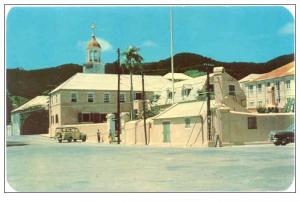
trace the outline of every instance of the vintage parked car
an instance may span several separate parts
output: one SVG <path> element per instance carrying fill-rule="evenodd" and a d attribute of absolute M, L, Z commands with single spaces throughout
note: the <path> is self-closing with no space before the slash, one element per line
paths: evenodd
<path fill-rule="evenodd" d="M 293 143 L 294 141 L 294 133 L 295 127 L 294 129 L 294 124 L 291 124 L 287 129 L 283 130 L 275 130 L 270 132 L 269 137 L 270 141 L 272 141 L 276 146 L 281 145 L 285 145 L 289 143 Z"/>
<path fill-rule="evenodd" d="M 87 135 L 83 133 L 80 132 L 78 128 L 74 127 L 57 127 L 55 133 L 55 138 L 57 138 L 59 143 L 60 143 L 64 140 L 67 140 L 68 142 L 72 142 L 72 139 L 75 143 L 78 140 L 82 140 L 80 141 L 85 142 L 87 138 Z"/>

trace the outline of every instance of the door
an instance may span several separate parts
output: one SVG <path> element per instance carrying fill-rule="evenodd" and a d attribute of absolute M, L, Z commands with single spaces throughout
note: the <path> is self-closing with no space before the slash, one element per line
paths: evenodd
<path fill-rule="evenodd" d="M 163 142 L 166 143 L 170 143 L 170 122 L 163 122 Z"/>

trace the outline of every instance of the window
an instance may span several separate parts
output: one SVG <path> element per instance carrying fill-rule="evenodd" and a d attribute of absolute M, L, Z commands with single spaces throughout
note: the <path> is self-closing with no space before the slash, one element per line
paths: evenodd
<path fill-rule="evenodd" d="M 190 128 L 191 126 L 191 122 L 190 118 L 186 118 L 185 121 L 185 128 Z"/>
<path fill-rule="evenodd" d="M 280 88 L 280 82 L 278 80 L 275 84 L 276 88 L 276 90 L 279 90 Z"/>
<path fill-rule="evenodd" d="M 251 85 L 247 88 L 249 88 L 249 93 L 253 93 L 253 85 Z"/>
<path fill-rule="evenodd" d="M 92 62 L 92 51 L 89 51 L 89 61 Z"/>
<path fill-rule="evenodd" d="M 100 114 L 100 122 L 106 122 L 107 120 L 106 115 L 108 114 Z"/>
<path fill-rule="evenodd" d="M 248 117 L 248 129 L 257 129 L 257 118 L 255 117 Z"/>
<path fill-rule="evenodd" d="M 57 104 L 58 102 L 58 95 L 56 93 L 55 98 Z"/>
<path fill-rule="evenodd" d="M 234 96 L 235 96 L 235 86 L 233 85 L 229 85 L 229 95 Z"/>
<path fill-rule="evenodd" d="M 263 103 L 261 100 L 259 101 L 258 102 L 258 106 L 261 107 L 262 107 Z"/>
<path fill-rule="evenodd" d="M 83 113 L 78 113 L 78 120 L 79 124 L 81 122 L 88 122 L 101 123 L 106 121 L 106 114 L 96 113 L 85 112 Z"/>
<path fill-rule="evenodd" d="M 288 80 L 284 83 L 286 83 L 286 88 L 289 89 L 290 89 L 290 80 Z"/>
<path fill-rule="evenodd" d="M 55 116 L 55 123 L 58 123 L 59 121 L 57 113 Z"/>
<path fill-rule="evenodd" d="M 262 91 L 262 85 L 261 84 L 257 84 L 257 88 L 258 88 L 257 90 L 260 94 Z"/>
<path fill-rule="evenodd" d="M 90 113 L 82 113 L 82 121 L 85 122 L 90 122 L 91 118 L 90 114 L 91 115 Z"/>
<path fill-rule="evenodd" d="M 141 100 L 142 98 L 142 93 L 140 92 L 136 92 L 135 95 L 135 100 Z"/>
<path fill-rule="evenodd" d="M 168 93 L 168 99 L 172 99 L 172 92 L 170 91 L 168 91 L 167 95 Z M 175 96 L 175 91 L 174 93 L 174 98 Z"/>
<path fill-rule="evenodd" d="M 88 102 L 94 102 L 94 93 L 88 93 Z"/>
<path fill-rule="evenodd" d="M 125 100 L 125 94 L 124 93 L 120 93 L 120 102 L 123 102 L 124 104 Z"/>
<path fill-rule="evenodd" d="M 94 50 L 94 61 L 96 61 L 97 63 L 98 59 L 98 54 L 96 50 Z"/>
<path fill-rule="evenodd" d="M 77 94 L 75 93 L 71 93 L 71 102 L 77 102 Z"/>
<path fill-rule="evenodd" d="M 169 91 L 168 94 L 168 99 L 172 99 L 172 92 Z"/>
<path fill-rule="evenodd" d="M 191 91 L 191 89 L 183 89 L 182 91 L 182 95 L 188 97 Z"/>
<path fill-rule="evenodd" d="M 104 93 L 104 103 L 109 103 L 110 101 L 110 94 L 108 93 Z"/>
<path fill-rule="evenodd" d="M 278 104 L 279 104 L 281 100 L 281 98 L 280 97 L 276 98 L 277 105 Z"/>
<path fill-rule="evenodd" d="M 266 85 L 268 88 L 270 86 L 270 82 L 267 82 Z"/>

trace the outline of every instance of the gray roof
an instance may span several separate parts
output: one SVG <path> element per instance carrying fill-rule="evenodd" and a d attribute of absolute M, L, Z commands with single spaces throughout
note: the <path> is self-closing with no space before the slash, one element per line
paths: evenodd
<path fill-rule="evenodd" d="M 207 102 L 205 101 L 194 101 L 196 102 L 192 102 L 178 103 L 173 105 L 162 112 L 158 115 L 152 118 L 155 119 L 164 119 L 175 118 L 194 117 L 199 116 L 204 113 L 206 113 L 207 106 Z M 215 105 L 215 101 L 213 100 L 211 100 L 211 107 L 214 107 Z"/>
<path fill-rule="evenodd" d="M 24 104 L 17 108 L 11 111 L 13 112 L 22 111 L 32 108 L 39 107 L 43 108 L 47 108 L 48 104 L 48 102 L 49 96 L 38 96 L 30 100 Z"/>
<path fill-rule="evenodd" d="M 174 73 L 174 79 L 177 80 L 187 80 L 193 78 L 182 73 Z M 167 79 L 171 80 L 172 78 L 172 73 L 168 73 L 163 76 L 166 80 Z"/>
<path fill-rule="evenodd" d="M 59 90 L 102 90 L 107 91 L 105 90 L 116 91 L 117 89 L 117 74 L 97 74 L 81 73 L 77 73 L 66 81 L 50 92 L 53 93 Z M 171 83 L 169 80 L 165 79 L 161 76 L 145 75 L 144 79 L 145 85 L 145 91 L 160 91 L 163 87 L 168 85 Z M 130 91 L 130 75 L 121 75 L 120 81 L 120 85 L 121 91 Z M 142 91 L 142 80 L 141 75 L 133 75 L 133 91 Z"/>

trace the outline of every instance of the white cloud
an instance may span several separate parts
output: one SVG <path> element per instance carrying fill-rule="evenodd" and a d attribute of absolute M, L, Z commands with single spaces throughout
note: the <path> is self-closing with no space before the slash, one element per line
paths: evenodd
<path fill-rule="evenodd" d="M 101 38 L 96 37 L 98 38 L 96 38 L 97 40 L 100 44 L 102 52 L 107 52 L 113 50 L 113 46 L 106 40 Z M 81 49 L 86 49 L 87 46 L 89 41 L 79 41 L 77 44 L 77 46 Z"/>
<path fill-rule="evenodd" d="M 141 47 L 157 47 L 158 46 L 155 42 L 150 40 L 148 40 L 144 41 L 141 45 Z"/>
<path fill-rule="evenodd" d="M 290 22 L 284 25 L 284 26 L 280 28 L 278 32 L 280 35 L 284 35 L 293 34 L 294 32 L 294 23 Z"/>

